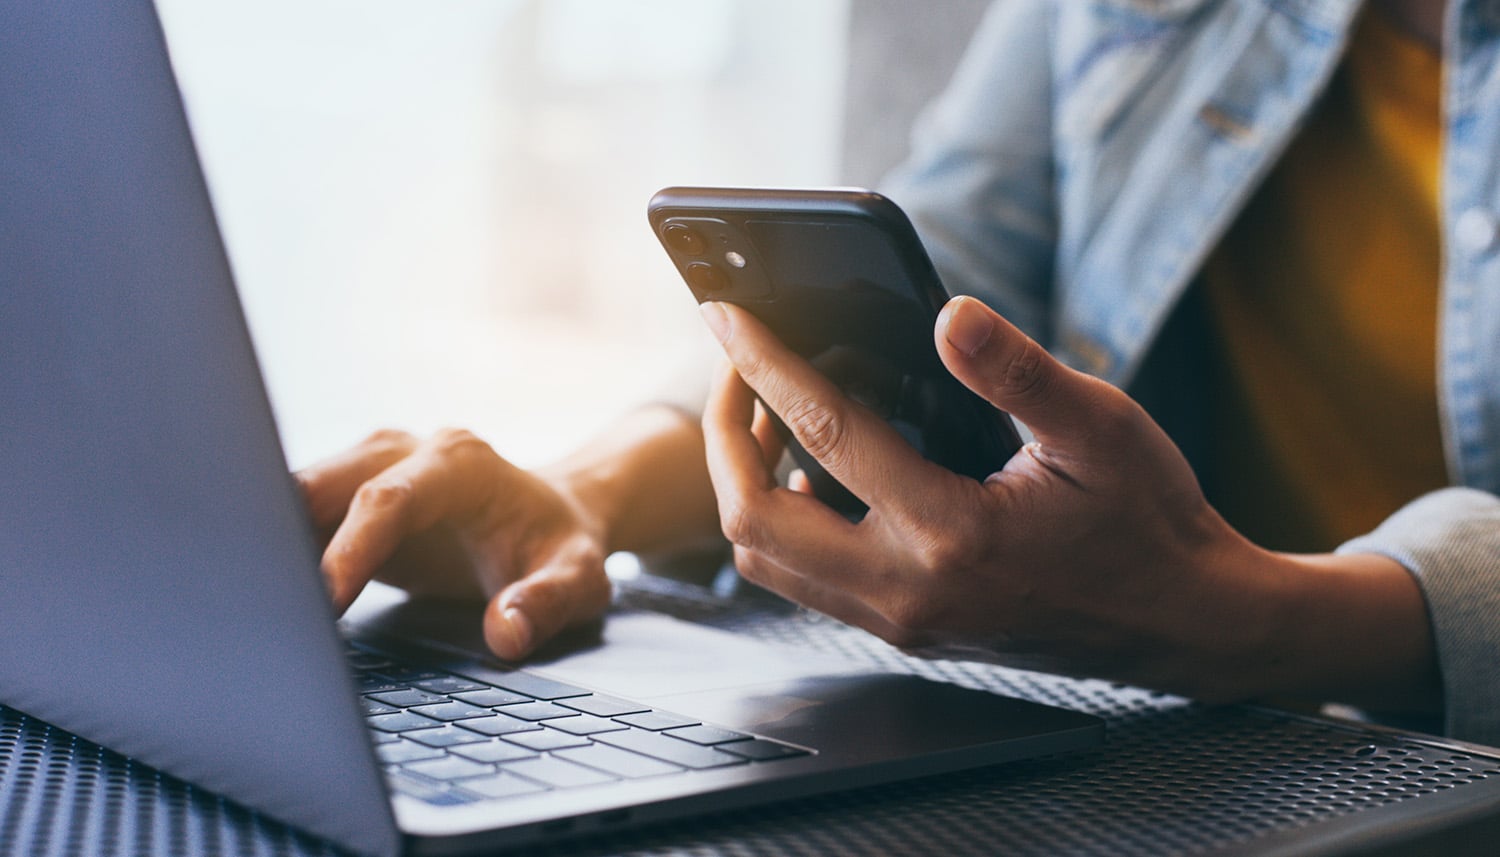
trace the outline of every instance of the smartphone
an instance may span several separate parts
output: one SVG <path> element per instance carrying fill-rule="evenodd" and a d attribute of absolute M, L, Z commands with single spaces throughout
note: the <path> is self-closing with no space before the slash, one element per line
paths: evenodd
<path fill-rule="evenodd" d="M 935 319 L 949 297 L 906 215 L 889 199 L 865 189 L 799 190 L 675 187 L 657 192 L 648 206 L 650 225 L 698 301 L 728 301 L 747 309 L 851 398 L 883 418 L 925 457 L 955 472 L 980 480 L 1003 467 L 1022 442 L 1010 417 L 961 385 L 942 365 L 933 340 Z M 807 474 L 815 496 L 854 521 L 864 516 L 867 506 L 830 476 L 781 426 L 796 464 Z"/>

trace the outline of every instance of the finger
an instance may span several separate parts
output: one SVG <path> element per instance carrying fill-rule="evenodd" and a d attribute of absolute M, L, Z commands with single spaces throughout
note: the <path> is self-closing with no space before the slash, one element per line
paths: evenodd
<path fill-rule="evenodd" d="M 929 642 L 926 636 L 898 626 L 872 605 L 848 592 L 811 577 L 799 574 L 775 562 L 764 554 L 737 547 L 734 552 L 736 568 L 743 577 L 798 604 L 847 624 L 867 631 L 894 645 L 905 647 L 924 646 Z"/>
<path fill-rule="evenodd" d="M 860 592 L 880 582 L 871 576 L 852 573 L 871 545 L 850 522 L 817 499 L 779 487 L 749 426 L 754 409 L 754 394 L 730 367 L 715 384 L 703 416 L 706 459 L 725 535 L 732 543 L 760 552 L 784 566 L 793 566 L 834 586 Z"/>
<path fill-rule="evenodd" d="M 507 586 L 491 600 L 484 617 L 483 627 L 486 643 L 497 656 L 507 660 L 520 660 L 560 632 L 598 618 L 608 609 L 611 599 L 611 585 L 605 573 L 602 556 L 587 548 L 565 549 L 547 560 L 546 564 Z"/>
<path fill-rule="evenodd" d="M 314 526 L 320 531 L 331 529 L 342 519 L 359 486 L 407 455 L 417 446 L 417 441 L 410 433 L 389 429 L 376 432 L 349 450 L 321 461 L 294 474 L 303 491 Z"/>
<path fill-rule="evenodd" d="M 789 490 L 802 494 L 811 494 L 813 489 L 805 471 L 799 468 L 794 470 L 789 474 L 787 486 Z"/>
<path fill-rule="evenodd" d="M 784 436 L 777 428 L 774 420 L 762 402 L 756 401 L 752 423 L 752 431 L 762 450 L 763 459 L 774 472 L 787 448 Z"/>
<path fill-rule="evenodd" d="M 724 466 L 732 469 L 746 484 L 768 489 L 775 487 L 774 464 L 767 452 L 767 441 L 755 432 L 757 428 L 774 433 L 753 394 L 730 363 L 724 363 L 710 391 L 709 401 L 703 415 L 706 447 L 711 431 L 717 444 L 707 451 L 711 467 L 716 451 Z"/>
<path fill-rule="evenodd" d="M 484 442 L 467 432 L 453 430 L 438 433 L 410 454 L 365 482 L 355 492 L 347 513 L 324 554 L 323 569 L 338 609 L 343 611 L 406 537 L 424 531 L 443 520 L 463 521 L 490 504 L 509 464 L 494 453 Z"/>
<path fill-rule="evenodd" d="M 1107 383 L 1066 367 L 1045 351 L 1041 346 L 975 298 L 957 296 L 944 307 L 935 326 L 935 338 L 939 354 L 950 372 L 976 394 L 1025 423 L 1043 443 L 1078 437 L 1079 432 L 1097 424 L 1104 415 L 1112 412 L 1124 395 Z"/>
<path fill-rule="evenodd" d="M 928 506 L 925 498 L 935 496 L 948 486 L 954 474 L 928 461 L 874 413 L 852 401 L 822 374 L 784 345 L 750 313 L 732 304 L 708 301 L 700 307 L 741 377 L 781 419 L 808 453 L 852 493 L 872 508 L 882 506 L 908 514 Z"/>

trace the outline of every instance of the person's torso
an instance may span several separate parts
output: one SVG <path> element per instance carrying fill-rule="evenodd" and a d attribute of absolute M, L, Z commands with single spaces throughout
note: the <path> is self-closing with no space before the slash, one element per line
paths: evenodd
<path fill-rule="evenodd" d="M 1175 2 L 1054 3 L 1053 132 L 1059 224 L 1053 346 L 1069 362 L 1123 386 L 1152 385 L 1149 353 L 1185 291 L 1290 144 L 1337 70 L 1360 5 L 1356 0 L 1183 0 Z M 1435 361 L 1448 466 L 1455 481 L 1489 490 L 1500 489 L 1500 187 L 1500 83 L 1500 16 L 1489 4 L 1456 1 L 1457 26 L 1448 48 L 1445 80 L 1439 245 L 1442 257 Z M 1203 401 L 1180 401 L 1174 407 L 1204 409 Z"/>
<path fill-rule="evenodd" d="M 1211 344 L 1212 455 L 1219 484 L 1215 505 L 1232 524 L 1258 544 L 1283 550 L 1322 551 L 1367 532 L 1411 499 L 1446 485 L 1437 403 L 1436 342 L 1440 263 L 1438 181 L 1441 138 L 1441 59 L 1433 50 L 1397 28 L 1373 8 L 1364 14 L 1334 79 L 1283 156 L 1212 255 L 1202 277 Z"/>

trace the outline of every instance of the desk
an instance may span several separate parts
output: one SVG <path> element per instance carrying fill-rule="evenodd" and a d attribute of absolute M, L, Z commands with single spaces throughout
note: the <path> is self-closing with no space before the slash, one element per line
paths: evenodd
<path fill-rule="evenodd" d="M 645 578 L 621 588 L 620 602 L 856 659 L 1099 714 L 1110 723 L 1107 745 L 1098 750 L 694 819 L 527 853 L 553 855 L 791 855 L 1194 854 L 1500 853 L 1500 752 L 1337 722 L 1309 719 L 1248 707 L 1207 708 L 1173 697 L 1095 681 L 1071 680 L 974 664 L 910 660 L 864 634 L 754 594 L 728 599 L 673 581 Z M 271 821 L 6 708 L 0 708 L 0 855 L 255 855 L 297 857 L 337 853 Z"/>

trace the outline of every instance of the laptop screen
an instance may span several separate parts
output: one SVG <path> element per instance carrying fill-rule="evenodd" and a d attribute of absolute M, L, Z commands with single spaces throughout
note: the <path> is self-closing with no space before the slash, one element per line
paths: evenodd
<path fill-rule="evenodd" d="M 397 840 L 317 570 L 317 554 L 281 452 L 154 11 L 148 0 L 0 5 L 0 339 L 0 702 L 363 852 L 394 853 Z"/>

